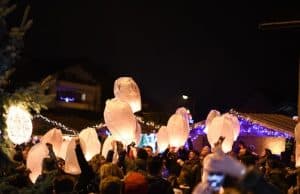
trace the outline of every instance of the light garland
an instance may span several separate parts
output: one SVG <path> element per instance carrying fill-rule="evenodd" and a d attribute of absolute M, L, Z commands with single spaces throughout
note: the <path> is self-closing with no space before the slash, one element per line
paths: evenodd
<path fill-rule="evenodd" d="M 68 128 L 68 127 L 61 123 L 57 121 L 52 120 L 40 114 L 36 114 L 35 116 L 34 114 L 34 118 L 40 118 L 49 123 L 52 125 L 56 126 L 63 130 L 74 134 L 75 135 L 77 135 L 77 132 L 75 130 L 71 129 Z"/>

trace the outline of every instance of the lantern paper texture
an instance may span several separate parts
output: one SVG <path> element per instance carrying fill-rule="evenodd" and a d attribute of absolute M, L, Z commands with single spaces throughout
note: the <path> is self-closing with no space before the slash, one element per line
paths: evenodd
<path fill-rule="evenodd" d="M 106 106 L 104 112 L 104 119 L 107 126 L 111 133 L 114 137 L 117 140 L 122 142 L 123 144 L 128 145 L 134 141 L 135 139 L 136 119 L 130 107 L 127 103 L 115 98 L 116 99 L 109 100 L 106 102 Z"/>
<path fill-rule="evenodd" d="M 164 151 L 168 148 L 169 142 L 169 137 L 168 133 L 167 128 L 166 126 L 162 126 L 159 130 L 157 134 L 156 133 L 157 139 L 157 143 L 159 151 L 159 152 L 163 152 Z"/>
<path fill-rule="evenodd" d="M 32 133 L 32 125 L 31 116 L 29 112 L 22 108 L 18 106 L 10 106 L 8 110 L 6 121 L 8 136 L 9 139 L 15 144 L 20 144 L 28 142 L 30 140 Z"/>
<path fill-rule="evenodd" d="M 300 167 L 300 122 L 296 125 L 295 130 L 295 137 L 296 143 L 295 148 L 296 146 L 295 155 L 296 163 L 295 167 L 298 167 L 296 168 Z"/>
<path fill-rule="evenodd" d="M 169 139 L 169 143 L 171 147 L 177 147 L 177 148 L 184 145 L 188 137 L 189 133 L 189 128 L 188 124 L 185 119 L 181 114 L 173 114 L 169 119 L 167 124 L 167 128 Z"/>
<path fill-rule="evenodd" d="M 300 122 L 296 125 L 295 130 L 295 138 L 296 144 L 300 144 Z"/>
<path fill-rule="evenodd" d="M 101 146 L 96 130 L 93 128 L 87 128 L 83 130 L 82 130 L 79 135 L 80 141 L 81 146 L 85 157 L 87 161 L 89 161 L 93 158 L 92 157 L 100 153 Z"/>
<path fill-rule="evenodd" d="M 26 164 L 26 166 L 31 172 L 29 175 L 29 177 L 32 183 L 35 183 L 39 175 L 41 175 L 42 171 L 42 169 L 43 159 L 49 157 L 49 151 L 46 145 L 42 143 L 38 143 L 32 147 L 31 148 L 28 153 Z"/>
<path fill-rule="evenodd" d="M 234 140 L 235 135 L 234 130 L 235 125 L 234 124 L 232 121 L 231 117 L 227 114 L 223 114 L 225 115 L 215 117 L 212 121 L 208 129 L 207 137 L 209 142 L 212 147 L 214 147 L 214 145 L 218 140 L 220 136 L 226 137 L 222 144 L 222 150 L 226 153 L 231 151 Z"/>
<path fill-rule="evenodd" d="M 45 144 L 48 143 L 52 144 L 53 146 L 53 150 L 56 156 L 58 156 L 60 151 L 61 146 L 63 142 L 63 138 L 62 133 L 60 129 L 59 129 L 54 128 L 50 130 L 41 138 L 41 142 Z"/>
<path fill-rule="evenodd" d="M 102 153 L 101 155 L 106 158 L 107 156 L 108 151 L 112 149 L 112 142 L 114 141 L 114 137 L 113 136 L 109 136 L 105 139 L 102 149 Z"/>
<path fill-rule="evenodd" d="M 68 146 L 66 156 L 65 162 L 65 166 L 64 170 L 65 172 L 73 175 L 77 175 L 81 173 L 81 171 L 77 158 L 75 150 L 76 147 L 75 138 L 72 138 L 72 139 Z"/>
<path fill-rule="evenodd" d="M 186 108 L 185 107 L 181 107 L 176 110 L 176 114 L 178 114 L 182 115 L 187 122 L 188 124 L 189 122 L 189 114 Z"/>
<path fill-rule="evenodd" d="M 296 144 L 295 156 L 296 162 L 295 166 L 296 168 L 300 167 L 300 144 Z"/>
<path fill-rule="evenodd" d="M 114 93 L 115 97 L 129 104 L 133 112 L 133 113 L 137 112 L 141 110 L 141 100 L 140 91 L 138 86 L 134 80 L 130 77 L 121 77 L 116 80 L 115 79 L 114 88 Z"/>
<path fill-rule="evenodd" d="M 58 156 L 59 157 L 63 159 L 64 161 L 66 159 L 66 155 L 68 146 L 71 141 L 72 140 L 64 140 L 60 148 L 60 150 Z"/>

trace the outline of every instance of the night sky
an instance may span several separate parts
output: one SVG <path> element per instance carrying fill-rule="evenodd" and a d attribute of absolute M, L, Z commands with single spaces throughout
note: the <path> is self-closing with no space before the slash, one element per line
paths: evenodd
<path fill-rule="evenodd" d="M 238 1 L 230 3 L 226 1 L 218 2 L 194 3 L 190 1 L 169 2 L 159 1 L 124 1 L 74 0 L 70 1 L 36 1 L 33 5 L 34 24 L 26 39 L 26 50 L 25 55 L 30 65 L 37 69 L 46 70 L 54 66 L 58 69 L 63 68 L 64 61 L 71 60 L 83 60 L 100 80 L 106 78 L 104 89 L 104 98 L 112 96 L 112 83 L 115 78 L 122 75 L 132 76 L 139 85 L 144 99 L 156 109 L 167 111 L 175 110 L 182 94 L 188 94 L 195 105 L 196 117 L 204 117 L 210 109 L 214 108 L 224 111 L 234 108 L 245 111 L 271 112 L 283 104 L 291 104 L 296 107 L 298 76 L 298 63 L 300 55 L 300 29 L 272 30 L 262 30 L 258 28 L 259 23 L 274 21 L 293 20 L 300 19 L 299 6 L 290 2 L 268 2 Z"/>

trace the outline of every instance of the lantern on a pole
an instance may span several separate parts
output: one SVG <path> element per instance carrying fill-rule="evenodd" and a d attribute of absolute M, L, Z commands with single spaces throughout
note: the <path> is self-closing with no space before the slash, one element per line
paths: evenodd
<path fill-rule="evenodd" d="M 121 141 L 123 144 L 128 145 L 134 141 L 135 137 L 136 123 L 136 119 L 129 105 L 125 102 L 116 98 L 114 98 L 114 99 L 106 101 L 106 106 L 104 112 L 104 119 L 107 126 L 111 133 L 117 141 Z"/>
<path fill-rule="evenodd" d="M 171 147 L 177 147 L 183 146 L 188 138 L 189 134 L 189 128 L 188 123 L 187 123 L 185 118 L 180 114 L 173 114 L 169 119 L 167 124 L 167 128 L 169 139 L 169 143 Z"/>
<path fill-rule="evenodd" d="M 100 153 L 101 147 L 100 141 L 99 141 L 97 133 L 95 129 L 93 128 L 87 128 L 83 130 L 82 130 L 79 135 L 80 141 L 81 146 L 86 160 L 88 161 L 92 159 L 92 157 Z"/>
<path fill-rule="evenodd" d="M 77 175 L 81 174 L 81 170 L 78 162 L 75 149 L 76 147 L 76 139 L 74 138 L 72 138 L 71 141 L 68 146 L 66 156 L 65 162 L 65 166 L 64 171 L 69 174 L 76 175 Z"/>
<path fill-rule="evenodd" d="M 28 142 L 30 140 L 32 133 L 32 122 L 30 113 L 25 109 L 21 106 L 17 106 L 13 105 L 8 108 L 8 111 L 6 117 L 6 121 L 8 137 L 14 144 L 20 144 Z"/>
<path fill-rule="evenodd" d="M 63 138 L 61 130 L 56 128 L 52 128 L 54 129 L 49 130 L 45 135 L 41 137 L 41 142 L 45 144 L 48 143 L 52 144 L 53 146 L 53 150 L 56 156 L 58 156 L 61 148 L 61 146 L 63 142 Z"/>
<path fill-rule="evenodd" d="M 159 152 L 163 152 L 164 151 L 168 148 L 169 142 L 169 137 L 168 133 L 167 128 L 166 126 L 162 126 L 159 130 L 157 134 L 156 135 L 158 148 Z"/>
<path fill-rule="evenodd" d="M 26 167 L 31 171 L 29 175 L 29 177 L 32 183 L 35 183 L 39 175 L 41 175 L 42 171 L 43 159 L 49 157 L 49 152 L 48 148 L 45 144 L 41 143 L 37 143 L 39 144 L 36 144 L 29 150 L 26 162 Z"/>
<path fill-rule="evenodd" d="M 129 104 L 131 108 L 133 113 L 137 112 L 141 110 L 141 97 L 139 88 L 135 81 L 130 77 L 121 77 L 114 81 L 114 93 L 115 97 Z"/>

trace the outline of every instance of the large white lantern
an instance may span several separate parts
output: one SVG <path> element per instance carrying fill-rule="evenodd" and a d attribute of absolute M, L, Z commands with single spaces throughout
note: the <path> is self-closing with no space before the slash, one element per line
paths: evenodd
<path fill-rule="evenodd" d="M 29 177 L 32 183 L 35 183 L 39 175 L 41 175 L 42 171 L 43 159 L 49 157 L 49 151 L 46 145 L 42 143 L 39 143 L 35 145 L 29 150 L 26 162 L 26 166 L 28 170 L 29 168 L 31 172 L 30 171 Z"/>
<path fill-rule="evenodd" d="M 138 86 L 134 80 L 130 77 L 121 77 L 116 80 L 115 79 L 114 88 L 114 93 L 115 97 L 128 103 L 130 106 L 133 112 L 133 113 L 137 112 L 141 110 L 141 100 L 140 91 Z"/>
<path fill-rule="evenodd" d="M 164 151 L 168 148 L 169 142 L 169 137 L 168 133 L 167 128 L 166 126 L 162 126 L 159 130 L 157 134 L 156 135 L 157 139 L 157 143 L 159 151 L 159 152 L 163 152 Z"/>
<path fill-rule="evenodd" d="M 295 167 L 300 167 L 300 122 L 296 125 L 295 130 L 295 137 L 296 143 L 295 147 L 296 145 L 295 155 L 296 163 Z"/>
<path fill-rule="evenodd" d="M 116 98 L 114 98 L 114 99 L 106 101 L 106 106 L 104 112 L 104 119 L 107 126 L 111 133 L 117 141 L 121 141 L 123 144 L 128 145 L 134 141 L 135 139 L 136 119 L 130 107 L 127 103 Z"/>
<path fill-rule="evenodd" d="M 20 144 L 28 142 L 30 140 L 32 132 L 32 122 L 30 113 L 26 110 L 20 106 L 10 106 L 7 113 L 6 122 L 7 127 L 8 137 L 14 144 Z"/>
<path fill-rule="evenodd" d="M 215 110 L 211 110 L 207 116 L 205 123 L 205 127 L 204 132 L 207 134 L 209 126 L 214 118 L 221 115 L 219 111 Z"/>
<path fill-rule="evenodd" d="M 76 152 L 75 150 L 76 146 L 75 138 L 72 138 L 72 139 L 68 146 L 66 156 L 65 162 L 65 166 L 64 171 L 69 174 L 75 175 L 79 175 L 81 172 L 81 170 L 77 159 Z"/>
<path fill-rule="evenodd" d="M 85 157 L 87 161 L 89 161 L 93 158 L 92 157 L 100 153 L 101 147 L 100 141 L 99 141 L 97 133 L 95 129 L 93 128 L 87 128 L 83 130 L 82 130 L 79 135 L 80 141 L 81 146 Z"/>
<path fill-rule="evenodd" d="M 169 143 L 171 147 L 177 147 L 183 146 L 188 138 L 189 134 L 189 128 L 188 123 L 187 123 L 185 118 L 180 114 L 173 114 L 169 119 L 167 124 L 167 128 L 169 139 Z"/>
<path fill-rule="evenodd" d="M 102 153 L 101 155 L 106 158 L 107 157 L 107 153 L 110 152 L 108 151 L 113 149 L 112 142 L 114 141 L 114 137 L 112 136 L 108 136 L 105 140 L 103 145 L 102 148 Z"/>
<path fill-rule="evenodd" d="M 209 142 L 212 147 L 214 147 L 214 145 L 218 140 L 220 136 L 226 137 L 222 144 L 222 150 L 226 153 L 231 151 L 232 150 L 232 146 L 234 142 L 235 138 L 236 135 L 234 130 L 235 130 L 236 125 L 234 124 L 237 124 L 233 122 L 232 115 L 228 114 L 223 114 L 222 116 L 218 116 L 214 118 L 209 126 L 207 136 Z"/>
<path fill-rule="evenodd" d="M 61 146 L 63 142 L 63 138 L 62 133 L 60 129 L 52 128 L 54 129 L 49 130 L 45 135 L 41 137 L 41 142 L 45 144 L 48 143 L 52 144 L 53 148 L 53 150 L 56 156 L 58 156 L 61 148 Z"/>

